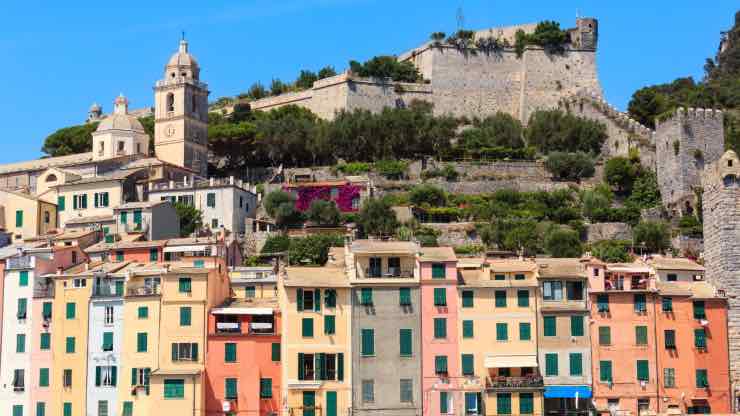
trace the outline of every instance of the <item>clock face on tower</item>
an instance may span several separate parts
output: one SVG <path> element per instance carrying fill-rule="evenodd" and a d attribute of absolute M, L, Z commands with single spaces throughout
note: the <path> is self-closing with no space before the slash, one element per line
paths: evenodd
<path fill-rule="evenodd" d="M 166 136 L 171 137 L 175 135 L 176 130 L 174 126 L 171 125 L 166 127 L 165 132 Z"/>

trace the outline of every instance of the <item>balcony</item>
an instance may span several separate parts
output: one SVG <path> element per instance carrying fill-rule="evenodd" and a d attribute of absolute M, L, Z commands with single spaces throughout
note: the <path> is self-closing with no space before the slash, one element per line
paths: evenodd
<path fill-rule="evenodd" d="M 110 285 L 103 284 L 95 286 L 92 295 L 94 297 L 119 297 L 123 295 L 122 288 L 117 290 L 116 289 L 115 285 Z"/>
<path fill-rule="evenodd" d="M 515 376 L 517 377 L 509 376 L 510 377 L 502 376 L 494 376 L 486 378 L 486 390 L 499 390 L 522 389 L 540 389 L 544 388 L 544 382 L 542 376 L 538 375 L 530 375 L 528 376 Z"/>
<path fill-rule="evenodd" d="M 6 260 L 6 267 L 5 265 L 6 270 L 15 270 L 30 269 L 34 268 L 33 256 L 29 256 L 25 255 L 27 256 L 11 257 Z"/>
<path fill-rule="evenodd" d="M 220 322 L 216 322 L 215 335 L 275 335 L 275 329 L 274 322 L 270 321 L 258 322 L 226 322 L 222 321 Z M 243 327 L 246 331 L 241 331 Z"/>
<path fill-rule="evenodd" d="M 249 335 L 274 335 L 274 326 L 272 322 L 251 322 L 249 325 Z"/>
<path fill-rule="evenodd" d="M 51 283 L 47 284 L 39 284 L 34 286 L 33 291 L 33 298 L 54 298 L 54 285 Z"/>
<path fill-rule="evenodd" d="M 405 270 L 398 267 L 388 267 L 386 271 L 380 269 L 374 268 L 364 268 L 364 276 L 360 276 L 363 278 L 413 278 L 413 270 L 405 269 Z"/>
<path fill-rule="evenodd" d="M 144 286 L 132 287 L 128 288 L 126 292 L 126 296 L 156 296 L 161 295 L 161 287 L 157 285 L 158 286 Z"/>
<path fill-rule="evenodd" d="M 241 334 L 241 323 L 237 322 L 216 322 L 216 334 Z"/>

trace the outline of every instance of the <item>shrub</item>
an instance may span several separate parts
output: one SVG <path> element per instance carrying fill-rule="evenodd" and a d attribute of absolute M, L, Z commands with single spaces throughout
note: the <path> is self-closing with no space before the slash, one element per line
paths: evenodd
<path fill-rule="evenodd" d="M 280 95 L 281 94 L 287 91 L 287 85 L 286 85 L 279 79 L 274 79 L 271 81 L 270 90 L 270 94 L 274 96 Z"/>
<path fill-rule="evenodd" d="M 582 247 L 579 233 L 572 229 L 558 226 L 554 226 L 545 234 L 544 245 L 545 251 L 554 257 L 580 257 L 582 253 Z"/>
<path fill-rule="evenodd" d="M 290 238 L 285 234 L 274 234 L 269 236 L 266 240 L 264 245 L 261 251 L 262 254 L 269 254 L 276 253 L 287 252 L 290 246 Z"/>
<path fill-rule="evenodd" d="M 296 200 L 292 194 L 278 190 L 272 192 L 265 197 L 264 206 L 267 213 L 275 220 L 277 225 L 284 226 L 297 223 L 301 221 L 302 217 L 301 213 L 296 210 L 295 206 Z"/>
<path fill-rule="evenodd" d="M 369 172 L 372 166 L 368 163 L 362 162 L 350 162 L 352 163 L 341 164 L 336 166 L 336 170 L 341 172 L 347 175 L 356 175 Z"/>
<path fill-rule="evenodd" d="M 268 96 L 268 92 L 264 86 L 260 82 L 256 82 L 251 85 L 247 93 L 248 97 L 253 100 L 258 100 L 264 98 Z"/>
<path fill-rule="evenodd" d="M 703 236 L 703 228 L 701 223 L 697 217 L 693 215 L 685 215 L 681 217 L 678 225 L 681 235 L 699 238 Z"/>
<path fill-rule="evenodd" d="M 599 154 L 602 146 L 608 135 L 605 124 L 558 110 L 540 110 L 532 113 L 526 130 L 527 142 L 544 154 L 555 151 L 572 152 L 583 152 L 593 154 Z"/>
<path fill-rule="evenodd" d="M 664 222 L 644 221 L 636 225 L 633 230 L 634 239 L 635 243 L 642 246 L 651 253 L 656 253 L 665 251 L 670 246 L 669 233 L 669 228 Z"/>
<path fill-rule="evenodd" d="M 318 225 L 335 225 L 339 224 L 341 218 L 341 214 L 334 201 L 329 201 L 321 199 L 312 200 L 306 215 L 309 220 Z"/>
<path fill-rule="evenodd" d="M 631 261 L 631 256 L 627 251 L 626 247 L 629 242 L 610 240 L 604 240 L 593 244 L 591 248 L 591 254 L 595 257 L 605 262 L 616 263 Z"/>
<path fill-rule="evenodd" d="M 329 249 L 334 246 L 342 246 L 344 243 L 343 235 L 335 234 L 333 235 L 312 235 L 305 237 L 291 238 L 289 244 L 289 254 L 288 258 L 291 265 L 323 265 L 327 262 Z"/>
<path fill-rule="evenodd" d="M 455 246 L 454 249 L 455 253 L 461 255 L 476 255 L 484 252 L 486 248 L 482 245 L 478 244 L 463 244 L 465 245 Z"/>
<path fill-rule="evenodd" d="M 437 238 L 440 233 L 431 228 L 427 227 L 423 227 L 418 229 L 414 232 L 414 236 L 421 246 L 426 247 L 437 247 Z"/>
<path fill-rule="evenodd" d="M 361 77 L 384 79 L 390 78 L 392 81 L 401 82 L 419 82 L 422 78 L 415 65 L 409 61 L 400 62 L 393 56 L 376 56 L 362 64 L 354 60 L 349 62 L 351 72 Z"/>
<path fill-rule="evenodd" d="M 381 160 L 374 163 L 373 166 L 374 170 L 379 174 L 389 179 L 400 179 L 404 176 L 406 171 L 408 167 L 408 163 L 404 161 L 394 160 Z"/>
<path fill-rule="evenodd" d="M 371 198 L 365 201 L 361 210 L 358 215 L 357 222 L 362 228 L 365 234 L 372 235 L 377 237 L 393 235 L 398 223 L 395 213 L 385 201 L 379 199 Z"/>
<path fill-rule="evenodd" d="M 473 127 L 467 129 L 462 132 L 458 145 L 468 154 L 475 154 L 480 148 L 501 147 L 512 149 L 518 149 L 524 147 L 523 134 L 523 128 L 519 120 L 506 113 L 498 112 L 495 115 L 489 116 L 480 121 L 476 121 Z"/>
<path fill-rule="evenodd" d="M 632 192 L 626 201 L 635 205 L 640 208 L 651 208 L 659 205 L 661 201 L 660 191 L 658 185 L 655 173 L 651 171 L 644 170 L 633 183 Z"/>
<path fill-rule="evenodd" d="M 202 212 L 193 206 L 188 204 L 178 202 L 174 204 L 177 216 L 179 220 L 180 228 L 180 237 L 186 237 L 191 235 L 202 227 Z"/>
<path fill-rule="evenodd" d="M 605 166 L 604 173 L 606 182 L 616 189 L 617 193 L 627 195 L 631 193 L 635 181 L 640 173 L 640 165 L 633 163 L 630 159 L 623 157 L 615 157 L 608 160 Z"/>
<path fill-rule="evenodd" d="M 563 180 L 580 181 L 581 178 L 590 177 L 594 176 L 595 170 L 593 159 L 588 154 L 581 152 L 572 153 L 560 152 L 551 152 L 548 156 L 545 162 L 545 167 L 556 179 Z"/>
<path fill-rule="evenodd" d="M 447 197 L 445 191 L 435 186 L 424 184 L 415 186 L 409 193 L 409 199 L 412 204 L 419 206 L 424 206 L 441 207 L 446 205 L 447 201 Z"/>
<path fill-rule="evenodd" d="M 337 75 L 336 71 L 333 66 L 326 66 L 319 70 L 318 75 L 318 79 L 323 79 L 335 76 Z"/>
<path fill-rule="evenodd" d="M 426 170 L 421 173 L 421 178 L 425 180 L 438 177 L 444 177 L 448 181 L 453 182 L 458 180 L 459 174 L 452 165 L 447 164 L 442 168 L 438 168 L 430 169 Z"/>

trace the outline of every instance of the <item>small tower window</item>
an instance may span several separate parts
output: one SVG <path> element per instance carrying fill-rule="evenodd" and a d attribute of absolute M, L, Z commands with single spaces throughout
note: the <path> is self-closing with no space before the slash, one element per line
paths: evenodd
<path fill-rule="evenodd" d="M 196 95 L 192 95 L 192 109 L 193 113 L 197 113 L 197 99 Z"/>
<path fill-rule="evenodd" d="M 173 93 L 169 93 L 167 94 L 166 103 L 166 111 L 169 112 L 173 112 L 174 110 L 174 95 Z"/>
<path fill-rule="evenodd" d="M 119 141 L 118 144 L 118 151 L 120 152 L 124 150 L 125 143 L 123 141 Z"/>
<path fill-rule="evenodd" d="M 172 72 L 174 73 L 171 73 L 171 78 L 173 78 L 173 79 L 176 77 L 176 73 Z"/>
<path fill-rule="evenodd" d="M 186 72 L 182 72 L 181 75 L 183 77 L 187 77 L 187 73 Z"/>
<path fill-rule="evenodd" d="M 733 160 L 729 160 L 728 159 L 727 164 L 728 167 L 732 167 L 733 165 Z"/>
<path fill-rule="evenodd" d="M 56 182 L 57 180 L 57 176 L 53 174 L 47 175 L 46 182 Z"/>

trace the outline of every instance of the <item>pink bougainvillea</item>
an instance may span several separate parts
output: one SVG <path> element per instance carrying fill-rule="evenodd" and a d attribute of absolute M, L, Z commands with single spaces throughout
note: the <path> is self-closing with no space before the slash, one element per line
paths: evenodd
<path fill-rule="evenodd" d="M 337 206 L 341 212 L 357 212 L 358 208 L 353 207 L 353 200 L 360 199 L 362 187 L 349 184 L 343 185 L 305 186 L 296 188 L 297 197 L 296 202 L 296 209 L 302 212 L 308 210 L 312 202 L 317 199 L 332 200 L 331 194 L 332 189 L 338 189 L 338 193 L 337 197 L 333 199 Z"/>

